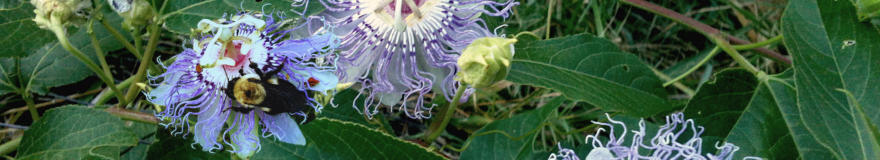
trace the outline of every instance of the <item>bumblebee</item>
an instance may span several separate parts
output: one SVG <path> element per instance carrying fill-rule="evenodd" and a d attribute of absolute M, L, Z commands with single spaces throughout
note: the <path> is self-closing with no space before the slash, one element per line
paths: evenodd
<path fill-rule="evenodd" d="M 284 80 L 279 80 L 275 75 L 280 72 L 283 65 L 274 70 L 270 71 L 266 73 L 262 73 L 255 64 L 251 63 L 250 67 L 258 73 L 254 74 L 247 74 L 230 80 L 225 91 L 228 97 L 231 97 L 236 103 L 230 109 L 237 112 L 246 113 L 250 112 L 256 108 L 268 114 L 273 115 L 284 113 L 291 113 L 301 115 L 310 118 L 314 117 L 314 113 L 313 109 L 309 104 L 307 96 L 308 92 L 300 90 L 295 86 L 289 82 Z"/>

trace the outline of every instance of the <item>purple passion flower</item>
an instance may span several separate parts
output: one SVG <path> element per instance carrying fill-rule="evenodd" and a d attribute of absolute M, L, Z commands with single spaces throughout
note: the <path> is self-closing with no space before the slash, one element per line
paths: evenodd
<path fill-rule="evenodd" d="M 416 99 L 414 103 L 402 103 L 400 107 L 410 118 L 429 118 L 432 106 L 425 106 L 425 95 L 433 91 L 436 98 L 445 98 L 450 101 L 456 89 L 462 89 L 453 78 L 458 69 L 456 63 L 460 53 L 467 45 L 477 38 L 494 36 L 479 17 L 483 15 L 507 17 L 512 7 L 519 4 L 513 0 L 498 2 L 491 0 L 320 0 L 327 9 L 324 15 L 336 29 L 335 33 L 341 37 L 340 52 L 337 58 L 338 73 L 341 83 L 360 83 L 362 93 L 368 92 L 363 109 L 355 108 L 367 115 L 377 114 L 379 103 L 390 106 L 395 106 L 402 100 Z"/>
<path fill-rule="evenodd" d="M 195 141 L 203 150 L 212 152 L 223 147 L 222 142 L 232 147 L 231 151 L 243 158 L 249 157 L 259 149 L 259 136 L 266 137 L 273 136 L 279 140 L 287 143 L 303 145 L 306 141 L 298 126 L 299 122 L 290 116 L 306 116 L 306 113 L 282 113 L 271 115 L 258 109 L 251 110 L 247 114 L 229 109 L 241 105 L 224 92 L 229 81 L 237 77 L 258 72 L 249 65 L 254 64 L 263 73 L 273 70 L 281 70 L 276 76 L 280 79 L 288 81 L 302 91 L 315 91 L 322 92 L 335 87 L 338 80 L 334 73 L 335 68 L 315 61 L 320 61 L 322 52 L 327 52 L 334 47 L 335 40 L 333 34 L 318 34 L 303 39 L 291 39 L 291 30 L 282 30 L 280 22 L 270 16 L 265 17 L 261 14 L 243 12 L 218 20 L 201 20 L 194 32 L 200 38 L 192 40 L 192 48 L 187 48 L 181 53 L 173 57 L 174 61 L 171 65 L 163 66 L 167 71 L 151 78 L 153 89 L 147 95 L 149 101 L 167 107 L 156 116 L 164 120 L 162 125 L 173 130 L 174 134 L 187 134 L 193 131 Z M 309 96 L 307 102 L 318 113 L 323 106 Z M 280 40 L 288 37 L 292 40 Z"/>
<path fill-rule="evenodd" d="M 591 160 L 607 160 L 614 159 L 639 160 L 643 159 L 656 160 L 675 160 L 679 159 L 696 160 L 730 160 L 739 147 L 731 143 L 725 143 L 720 146 L 715 146 L 720 152 L 716 155 L 709 153 L 702 155 L 702 139 L 700 136 L 705 129 L 701 126 L 697 126 L 692 119 L 684 119 L 683 113 L 675 113 L 666 117 L 666 124 L 660 127 L 652 137 L 645 142 L 647 134 L 644 119 L 639 121 L 639 128 L 636 130 L 627 130 L 627 126 L 623 122 L 614 120 L 606 114 L 606 116 L 611 123 L 606 123 L 593 121 L 593 123 L 610 128 L 608 140 L 604 142 L 598 138 L 601 132 L 606 130 L 603 128 L 599 128 L 597 133 L 586 136 L 585 142 L 591 144 L 593 148 L 584 159 Z M 558 153 L 550 155 L 548 159 L 553 160 L 559 159 L 566 160 L 580 160 L 573 150 L 564 148 L 559 146 L 560 149 Z M 632 132 L 631 144 L 623 144 L 628 132 Z M 623 130 L 620 135 L 614 135 L 616 126 Z M 762 159 L 757 157 L 744 157 L 744 159 Z"/>

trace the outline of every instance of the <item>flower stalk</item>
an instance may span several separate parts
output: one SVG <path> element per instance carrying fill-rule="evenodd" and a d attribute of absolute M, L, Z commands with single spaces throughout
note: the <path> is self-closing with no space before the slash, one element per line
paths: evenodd
<path fill-rule="evenodd" d="M 158 44 L 158 39 L 160 34 L 158 25 L 156 25 L 161 23 L 159 22 L 155 23 L 151 23 L 148 28 L 150 35 L 150 39 L 148 40 L 147 47 L 145 50 L 143 57 L 137 71 L 134 76 L 134 81 L 130 85 L 126 94 L 125 99 L 134 99 L 140 92 L 140 88 L 135 86 L 135 85 L 144 81 L 145 73 L 151 62 L 153 54 Z M 120 103 L 120 106 L 125 106 L 125 103 Z"/>
<path fill-rule="evenodd" d="M 51 17 L 50 20 L 49 30 L 50 30 L 55 34 L 58 41 L 67 51 L 75 56 L 79 61 L 83 63 L 91 70 L 107 85 L 111 87 L 115 86 L 112 81 L 112 76 L 108 75 L 107 73 L 102 71 L 99 66 L 85 55 L 78 49 L 74 47 L 70 42 L 63 27 L 60 17 Z M 126 102 L 126 98 L 122 97 L 122 95 L 118 93 L 117 98 L 121 102 Z"/>
<path fill-rule="evenodd" d="M 440 122 L 438 127 L 427 136 L 425 140 L 430 143 L 431 142 L 432 142 L 443 133 L 450 120 L 454 115 L 454 112 L 457 108 L 458 103 L 460 100 L 466 89 L 464 88 L 459 88 L 456 92 L 453 99 L 448 106 L 445 111 L 441 118 L 442 119 Z"/>
<path fill-rule="evenodd" d="M 31 115 L 33 120 L 36 121 L 40 119 L 40 117 L 38 112 L 36 109 L 34 102 L 32 98 L 32 94 L 28 93 L 30 92 L 24 92 L 26 93 L 21 93 L 21 96 L 24 101 L 25 101 L 29 111 Z"/>
<path fill-rule="evenodd" d="M 96 37 L 93 28 L 93 23 L 89 23 L 87 31 L 92 42 L 92 46 L 94 47 L 95 53 L 98 57 L 99 62 L 103 71 L 103 74 L 112 80 L 105 82 L 111 90 L 115 92 L 119 102 L 125 104 L 123 103 L 129 102 L 127 98 L 122 97 L 122 94 L 115 83 L 112 79 L 112 74 L 106 61 L 104 52 L 100 46 L 100 41 Z"/>

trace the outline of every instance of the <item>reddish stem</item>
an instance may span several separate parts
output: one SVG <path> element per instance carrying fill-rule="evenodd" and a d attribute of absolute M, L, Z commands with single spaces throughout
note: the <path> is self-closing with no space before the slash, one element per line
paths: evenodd
<path fill-rule="evenodd" d="M 723 33 L 719 30 L 703 23 L 674 11 L 658 5 L 642 0 L 622 0 L 623 2 L 648 11 L 671 19 L 687 26 L 705 35 L 710 37 L 718 35 L 725 38 L 734 44 L 751 44 L 751 42 L 728 35 Z M 785 63 L 787 65 L 791 65 L 791 60 L 779 53 L 768 49 L 759 47 L 751 50 L 757 51 L 761 55 L 775 60 L 781 62 Z"/>

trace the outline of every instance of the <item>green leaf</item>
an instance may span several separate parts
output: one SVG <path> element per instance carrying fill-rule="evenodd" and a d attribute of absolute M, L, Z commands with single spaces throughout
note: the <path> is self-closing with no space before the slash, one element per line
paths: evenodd
<path fill-rule="evenodd" d="M 0 57 L 25 57 L 35 52 L 47 43 L 51 42 L 55 40 L 55 36 L 49 30 L 40 29 L 32 19 L 35 17 L 34 11 L 34 6 L 27 2 L 29 1 L 3 0 L 0 5 L 3 9 L 0 9 L 0 36 L 0 43 L 4 46 L 0 48 Z"/>
<path fill-rule="evenodd" d="M 766 87 L 766 89 L 773 98 L 775 104 L 778 108 L 789 130 L 790 134 L 796 146 L 799 156 L 804 159 L 833 159 L 831 152 L 823 147 L 807 130 L 804 123 L 801 119 L 801 114 L 798 109 L 797 103 L 796 88 L 794 87 L 793 72 L 789 71 L 776 76 L 772 76 L 758 87 Z M 730 142 L 735 143 L 746 142 L 741 139 L 753 139 L 743 145 L 745 148 L 747 143 L 754 143 L 755 136 L 751 135 L 740 135 L 744 137 L 736 138 L 727 138 Z M 779 130 L 779 128 L 770 128 L 774 130 Z M 749 144 L 752 145 L 761 145 L 759 144 Z M 734 128 L 734 131 L 739 130 Z M 737 137 L 732 135 L 732 137 Z"/>
<path fill-rule="evenodd" d="M 298 16 L 293 11 L 302 12 L 305 6 L 301 7 L 291 7 L 292 0 L 265 0 L 261 2 L 257 2 L 252 0 L 243 1 L 231 0 L 209 0 L 205 1 L 199 0 L 173 0 L 167 1 L 166 12 L 165 27 L 171 31 L 180 34 L 189 34 L 192 28 L 196 28 L 199 21 L 203 19 L 208 19 L 213 20 L 222 18 L 225 15 L 233 15 L 241 11 L 259 11 L 276 16 L 276 14 L 283 14 L 289 17 L 294 17 Z M 320 1 L 314 0 L 308 3 L 305 15 L 313 15 L 323 11 L 325 9 Z"/>
<path fill-rule="evenodd" d="M 150 145 L 148 150 L 146 159 L 211 159 L 222 160 L 231 158 L 231 152 L 221 150 L 214 153 L 211 153 L 203 151 L 196 145 L 194 143 L 192 134 L 182 135 L 170 135 L 171 130 L 159 129 L 156 133 L 156 137 L 158 140 Z"/>
<path fill-rule="evenodd" d="M 693 119 L 699 124 L 706 127 L 702 135 L 703 139 L 702 146 L 712 146 L 717 142 L 721 140 L 728 135 L 735 122 L 739 119 L 753 94 L 758 81 L 751 72 L 743 69 L 726 69 L 715 74 L 713 79 L 701 85 L 694 96 L 689 101 L 683 112 L 687 118 Z M 705 147 L 703 152 L 715 152 L 717 148 L 711 147 Z"/>
<path fill-rule="evenodd" d="M 570 36 L 546 40 L 515 43 L 515 54 L 507 80 L 518 83 L 550 88 L 559 91 L 572 100 L 583 101 L 607 111 L 620 112 L 636 116 L 649 116 L 665 111 L 672 110 L 674 106 L 667 102 L 665 90 L 661 85 L 661 81 L 656 77 L 650 67 L 644 63 L 635 55 L 621 52 L 614 44 L 607 40 L 590 36 L 585 34 Z"/>
<path fill-rule="evenodd" d="M 320 118 L 301 126 L 307 141 L 305 146 L 290 144 L 278 141 L 273 138 L 261 138 L 261 150 L 251 158 L 256 160 L 265 159 L 420 159 L 443 159 L 443 157 L 424 148 L 416 144 L 399 139 L 382 132 L 367 128 L 360 124 L 325 118 Z"/>
<path fill-rule="evenodd" d="M 506 119 L 496 120 L 473 133 L 468 139 L 470 145 L 461 154 L 461 159 L 527 159 L 533 154 L 532 147 L 533 143 L 543 124 L 548 118 L 557 116 L 556 110 L 562 103 L 566 99 L 560 98 L 556 98 L 537 109 L 522 113 Z"/>
<path fill-rule="evenodd" d="M 7 92 L 12 92 L 14 88 L 24 88 L 39 94 L 44 94 L 48 92 L 49 88 L 68 84 L 80 81 L 94 74 L 85 64 L 81 62 L 74 56 L 66 50 L 57 41 L 43 45 L 35 53 L 21 59 L 21 66 L 20 75 L 16 75 L 15 66 L 11 65 L 2 65 L 0 69 L 0 93 Z M 78 31 L 68 37 L 73 45 L 94 61 L 97 62 L 97 60 L 91 40 L 88 35 L 86 27 L 81 27 Z M 117 50 L 122 48 L 122 44 L 112 37 L 109 32 L 98 22 L 94 22 L 94 32 L 99 41 L 103 51 L 110 51 Z M 114 24 L 113 27 L 119 30 L 118 24 L 123 20 L 105 6 L 103 12 L 110 24 Z M 13 58 L 2 58 L 0 63 L 7 64 L 14 64 Z M 22 82 L 17 83 L 10 77 L 21 76 Z M 20 85 L 15 87 L 9 87 L 5 84 L 16 85 Z M 83 24 L 83 26 L 87 26 L 89 24 Z"/>
<path fill-rule="evenodd" d="M 813 148 L 828 151 L 837 159 L 872 159 L 880 156 L 880 146 L 876 138 L 872 136 L 869 123 L 880 124 L 880 97 L 880 67 L 880 44 L 880 33 L 869 23 L 859 23 L 853 5 L 848 1 L 822 0 L 794 0 L 789 2 L 782 19 L 782 27 L 785 43 L 793 58 L 794 75 L 797 97 L 798 111 L 805 128 L 824 148 Z M 870 123 L 863 119 L 852 104 L 861 104 L 870 119 Z M 836 89 L 843 89 L 852 93 L 858 102 L 850 103 L 845 93 Z"/>
<path fill-rule="evenodd" d="M 94 159 L 98 158 L 103 159 L 120 159 L 119 154 L 122 148 L 135 145 L 138 139 L 133 132 L 126 128 L 122 120 L 103 111 L 82 107 L 84 106 L 65 106 L 47 111 L 41 119 L 33 124 L 30 129 L 26 130 L 22 139 L 21 145 L 18 150 L 17 159 Z"/>
<path fill-rule="evenodd" d="M 795 106 L 795 98 L 794 89 L 791 83 L 781 78 L 790 77 L 791 70 L 780 75 L 774 75 L 759 83 L 753 94 L 746 100 L 748 104 L 742 112 L 735 124 L 726 135 L 726 141 L 735 144 L 741 148 L 735 155 L 734 159 L 741 159 L 746 156 L 754 156 L 772 159 L 797 159 L 798 153 L 792 134 L 787 128 L 789 127 L 780 111 L 784 108 L 791 108 Z M 790 123 L 795 126 L 803 124 L 797 123 Z M 707 133 L 710 128 L 707 127 Z M 805 142 L 798 143 L 809 144 Z M 706 126 L 717 127 L 711 125 Z"/>
<path fill-rule="evenodd" d="M 319 113 L 318 117 L 324 117 L 338 120 L 360 124 L 368 127 L 369 128 L 384 130 L 386 133 L 395 131 L 391 127 L 386 118 L 381 114 L 375 114 L 372 120 L 357 111 L 362 109 L 362 107 L 355 107 L 364 105 L 364 98 L 362 97 L 358 98 L 358 90 L 346 89 L 334 95 L 333 101 L 336 106 L 334 107 L 326 107 Z"/>
<path fill-rule="evenodd" d="M 142 123 L 130 121 L 125 122 L 126 127 L 130 130 L 143 142 L 151 142 L 157 140 L 155 135 L 158 127 L 158 125 L 154 124 Z M 121 159 L 126 160 L 139 160 L 147 158 L 148 151 L 151 145 L 147 143 L 139 143 L 135 146 L 130 148 L 125 148 L 129 151 L 123 151 Z"/>

